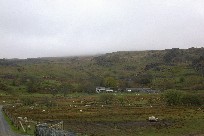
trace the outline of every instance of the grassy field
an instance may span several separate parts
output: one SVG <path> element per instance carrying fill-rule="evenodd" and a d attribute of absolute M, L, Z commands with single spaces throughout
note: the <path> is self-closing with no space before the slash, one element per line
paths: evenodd
<path fill-rule="evenodd" d="M 165 135 L 169 136 L 182 135 L 203 135 L 204 117 L 203 107 L 204 89 L 204 48 L 191 48 L 189 49 L 177 49 L 146 51 L 126 51 L 116 52 L 95 56 L 66 57 L 56 58 L 52 57 L 48 58 L 14 59 L 0 59 L 0 104 L 6 105 L 11 104 L 6 109 L 13 118 L 22 117 L 36 122 L 57 121 L 64 121 L 64 125 L 65 129 L 78 133 L 78 135 L 102 135 L 107 136 L 130 135 Z M 150 88 L 162 94 L 147 94 L 125 93 L 125 88 Z M 100 94 L 96 94 L 95 90 L 97 86 L 110 87 L 114 89 L 118 93 Z M 164 100 L 164 94 L 169 90 L 178 91 L 168 98 L 175 101 L 173 102 Z M 148 116 L 155 116 L 159 118 L 159 122 L 147 122 Z"/>
<path fill-rule="evenodd" d="M 6 103 L 14 104 L 15 103 L 23 103 L 23 106 L 17 106 L 13 107 L 13 105 L 7 107 L 7 109 L 13 116 L 17 117 L 21 116 L 26 117 L 30 120 L 41 122 L 45 122 L 53 120 L 64 121 L 64 129 L 78 133 L 78 135 L 93 135 L 100 136 L 105 135 L 109 136 L 128 135 L 132 136 L 141 135 L 151 135 L 160 136 L 165 135 L 169 136 L 180 135 L 204 135 L 203 125 L 204 126 L 204 106 L 192 106 L 188 107 L 182 106 L 166 106 L 164 103 L 160 94 L 140 94 L 140 95 L 133 93 L 129 94 L 125 93 L 109 94 L 94 94 L 96 95 L 80 94 L 69 94 L 66 98 L 59 95 L 54 97 L 51 95 L 35 94 L 31 95 L 11 96 L 1 96 L 0 101 L 7 100 Z M 148 122 L 147 120 L 149 116 L 155 116 L 159 118 L 159 122 Z M 102 98 L 105 96 L 110 95 L 112 96 L 108 103 Z"/>

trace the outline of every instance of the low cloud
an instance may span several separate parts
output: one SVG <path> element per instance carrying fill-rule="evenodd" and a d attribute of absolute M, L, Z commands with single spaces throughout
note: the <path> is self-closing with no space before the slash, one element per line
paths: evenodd
<path fill-rule="evenodd" d="M 67 56 L 93 54 L 117 51 L 126 50 L 144 50 L 161 49 L 177 47 L 179 48 L 200 47 L 204 47 L 204 0 L 188 0 L 184 1 L 180 0 L 127 0 L 44 0 L 17 0 L 0 0 L 0 48 L 0 58 L 26 58 L 35 57 L 58 56 Z"/>

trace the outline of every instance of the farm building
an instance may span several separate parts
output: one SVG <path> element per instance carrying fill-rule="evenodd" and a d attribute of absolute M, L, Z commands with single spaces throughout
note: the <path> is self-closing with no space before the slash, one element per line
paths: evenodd
<path fill-rule="evenodd" d="M 131 92 L 144 93 L 157 93 L 160 91 L 154 90 L 153 90 L 150 88 L 126 88 L 126 92 Z"/>
<path fill-rule="evenodd" d="M 108 92 L 114 92 L 114 90 L 110 88 L 100 87 L 96 87 L 96 91 L 97 93 Z"/>
<path fill-rule="evenodd" d="M 104 87 L 96 87 L 96 91 L 97 93 L 104 92 L 105 92 L 106 88 Z"/>

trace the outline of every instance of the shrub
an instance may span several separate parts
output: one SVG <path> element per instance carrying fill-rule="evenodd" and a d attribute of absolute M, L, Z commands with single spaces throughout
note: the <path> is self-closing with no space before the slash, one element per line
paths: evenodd
<path fill-rule="evenodd" d="M 113 101 L 115 97 L 113 94 L 102 94 L 102 96 L 101 94 L 99 98 L 100 100 L 100 101 L 106 104 L 112 104 Z"/>
<path fill-rule="evenodd" d="M 53 107 L 57 106 L 57 104 L 55 100 L 47 97 L 46 97 L 42 100 L 42 104 L 43 102 L 44 106 L 49 107 Z"/>
<path fill-rule="evenodd" d="M 6 91 L 10 90 L 9 89 L 8 85 L 7 85 L 0 80 L 0 90 Z"/>
<path fill-rule="evenodd" d="M 181 100 L 182 104 L 189 106 L 201 106 L 203 104 L 203 100 L 201 96 L 192 94 L 193 95 L 187 94 L 183 96 Z"/>
<path fill-rule="evenodd" d="M 29 98 L 22 98 L 21 100 L 24 105 L 28 106 L 33 105 L 35 101 L 33 99 Z"/>
<path fill-rule="evenodd" d="M 125 99 L 122 97 L 118 97 L 118 100 L 121 105 L 124 106 L 125 102 Z"/>
<path fill-rule="evenodd" d="M 171 91 L 166 91 L 164 94 L 164 99 L 167 105 L 180 105 L 181 104 L 182 96 L 183 96 L 182 92 L 174 90 L 169 90 Z"/>
<path fill-rule="evenodd" d="M 164 101 L 165 101 L 167 105 L 178 105 L 193 106 L 200 106 L 204 104 L 204 100 L 203 100 L 202 96 L 193 94 L 185 94 L 179 91 L 173 90 L 169 90 L 171 91 L 166 91 L 163 96 L 164 97 Z"/>

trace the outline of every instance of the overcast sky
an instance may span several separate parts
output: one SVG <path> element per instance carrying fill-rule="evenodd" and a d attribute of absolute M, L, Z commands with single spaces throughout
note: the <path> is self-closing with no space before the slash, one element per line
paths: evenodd
<path fill-rule="evenodd" d="M 141 50 L 150 50 L 170 48 L 175 48 L 204 47 L 204 0 L 0 0 L 0 58 L 27 58 L 36 57 L 59 56 L 67 56 L 103 53 L 118 51 Z"/>

